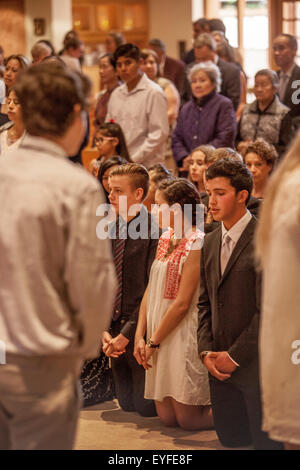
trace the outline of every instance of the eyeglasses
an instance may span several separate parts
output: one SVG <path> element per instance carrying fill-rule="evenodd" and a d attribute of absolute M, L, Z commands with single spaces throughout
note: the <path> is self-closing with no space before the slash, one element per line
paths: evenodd
<path fill-rule="evenodd" d="M 103 142 L 107 140 L 112 140 L 116 138 L 114 137 L 98 137 L 97 139 L 96 137 L 94 141 L 96 145 L 98 144 L 102 144 Z"/>

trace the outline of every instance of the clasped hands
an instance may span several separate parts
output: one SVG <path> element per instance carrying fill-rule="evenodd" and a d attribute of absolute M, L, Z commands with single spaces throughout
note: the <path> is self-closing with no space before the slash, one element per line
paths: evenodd
<path fill-rule="evenodd" d="M 152 367 L 152 366 L 149 362 L 149 360 L 156 350 L 146 345 L 144 338 L 141 338 L 135 342 L 134 350 L 133 354 L 138 363 L 139 364 L 143 366 L 145 370 L 146 370 Z"/>
<path fill-rule="evenodd" d="M 235 370 L 237 366 L 231 359 L 227 351 L 216 352 L 212 351 L 204 357 L 203 363 L 210 373 L 212 375 L 218 379 L 223 381 L 231 377 L 231 375 Z"/>
<path fill-rule="evenodd" d="M 106 356 L 116 358 L 123 354 L 124 353 L 126 349 L 125 349 L 129 342 L 129 340 L 123 335 L 121 333 L 114 338 L 106 331 L 105 331 L 102 336 L 102 349 Z"/>

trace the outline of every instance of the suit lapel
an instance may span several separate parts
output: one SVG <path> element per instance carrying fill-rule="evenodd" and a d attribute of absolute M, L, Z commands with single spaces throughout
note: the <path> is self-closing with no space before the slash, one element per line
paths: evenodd
<path fill-rule="evenodd" d="M 220 279 L 218 288 L 227 276 L 231 269 L 234 265 L 241 253 L 245 248 L 252 240 L 253 235 L 255 228 L 256 222 L 254 217 L 252 217 L 248 224 L 241 235 L 229 259 L 224 272 Z M 219 273 L 220 271 L 220 249 L 219 251 Z"/>
<path fill-rule="evenodd" d="M 220 254 L 222 235 L 221 225 L 213 232 L 215 237 L 215 238 L 210 248 L 210 252 L 212 257 L 213 272 L 216 273 L 217 279 L 218 284 L 219 282 L 221 277 L 220 262 Z"/>

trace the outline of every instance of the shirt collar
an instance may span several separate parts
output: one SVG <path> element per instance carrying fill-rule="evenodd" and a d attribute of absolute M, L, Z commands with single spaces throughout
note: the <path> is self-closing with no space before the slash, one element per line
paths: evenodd
<path fill-rule="evenodd" d="M 139 81 L 135 88 L 129 92 L 127 86 L 125 82 L 120 88 L 123 93 L 127 95 L 130 95 L 135 93 L 138 91 L 146 89 L 149 81 L 145 73 L 143 73 L 140 80 Z"/>
<path fill-rule="evenodd" d="M 222 242 L 227 234 L 228 234 L 235 244 L 236 244 L 240 237 L 242 233 L 252 218 L 252 216 L 248 209 L 247 208 L 245 215 L 228 230 L 225 227 L 222 221 L 221 227 L 222 225 Z"/>
<path fill-rule="evenodd" d="M 59 157 L 68 157 L 64 149 L 56 143 L 43 137 L 39 137 L 30 135 L 31 134 L 26 133 L 22 142 L 19 149 L 24 148 L 44 152 Z"/>
<path fill-rule="evenodd" d="M 272 114 L 276 114 L 276 106 L 278 102 L 278 98 L 277 95 L 274 95 L 273 99 L 269 105 L 262 111 L 260 110 L 257 99 L 254 103 L 254 106 L 256 102 L 256 112 L 259 114 L 266 114 L 264 113 Z"/>
<path fill-rule="evenodd" d="M 279 74 L 281 78 L 282 75 L 285 75 L 289 77 L 290 78 L 291 78 L 293 70 L 296 65 L 295 63 L 294 63 L 287 72 L 283 72 L 283 70 L 280 70 Z"/>

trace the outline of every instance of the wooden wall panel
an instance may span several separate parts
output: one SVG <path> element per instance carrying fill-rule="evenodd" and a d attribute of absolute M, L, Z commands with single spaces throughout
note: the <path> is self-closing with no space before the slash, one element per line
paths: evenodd
<path fill-rule="evenodd" d="M 24 4 L 24 0 L 0 0 L 0 44 L 4 50 L 4 56 L 8 56 L 11 54 L 18 53 L 25 54 L 26 52 L 25 18 Z"/>

